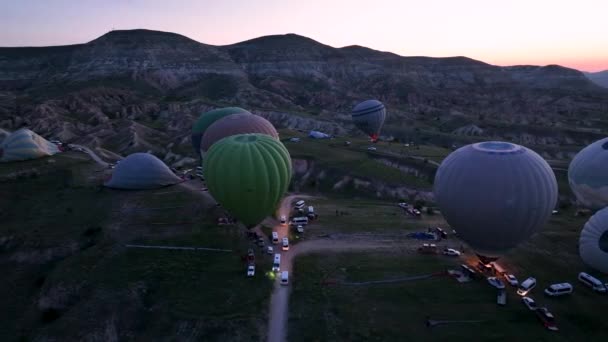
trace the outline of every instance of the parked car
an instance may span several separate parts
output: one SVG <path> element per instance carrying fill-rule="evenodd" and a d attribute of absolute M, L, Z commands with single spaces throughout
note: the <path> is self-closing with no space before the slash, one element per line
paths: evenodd
<path fill-rule="evenodd" d="M 202 190 L 200 191 L 207 192 L 208 190 L 208 188 L 204 187 L 200 189 Z"/>
<path fill-rule="evenodd" d="M 567 295 L 572 293 L 573 291 L 573 287 L 571 284 L 567 283 L 559 283 L 555 284 L 552 284 L 543 291 L 546 295 L 554 297 L 559 296 Z"/>
<path fill-rule="evenodd" d="M 299 233 L 304 233 L 304 229 L 302 225 L 298 225 L 296 228 L 296 231 Z"/>
<path fill-rule="evenodd" d="M 512 274 L 506 274 L 505 272 L 504 276 L 505 280 L 512 286 L 516 287 L 520 284 L 519 283 L 516 277 Z"/>
<path fill-rule="evenodd" d="M 545 307 L 541 307 L 534 311 L 539 319 L 548 330 L 557 331 L 558 329 L 555 322 L 555 318 L 551 312 L 546 308 Z"/>
<path fill-rule="evenodd" d="M 444 248 L 443 254 L 449 256 L 454 256 L 456 257 L 461 255 L 460 251 L 458 251 L 454 249 L 450 248 L 446 248 L 445 250 Z"/>
<path fill-rule="evenodd" d="M 505 289 L 505 285 L 504 284 L 499 278 L 495 277 L 488 277 L 487 280 L 489 284 L 499 289 Z"/>
<path fill-rule="evenodd" d="M 399 205 L 398 206 L 404 209 L 406 209 L 410 206 L 405 202 L 401 202 L 397 204 Z"/>
<path fill-rule="evenodd" d="M 527 295 L 536 285 L 536 280 L 534 277 L 530 277 L 525 280 L 519 284 L 517 292 L 522 297 Z"/>
<path fill-rule="evenodd" d="M 371 151 L 375 151 L 378 149 L 375 147 L 371 146 L 367 148 L 367 150 Z"/>
<path fill-rule="evenodd" d="M 286 225 L 287 223 L 287 219 L 285 215 L 282 215 L 280 218 L 280 222 L 282 225 Z"/>
<path fill-rule="evenodd" d="M 538 307 L 536 303 L 532 298 L 528 297 L 523 297 L 522 300 L 523 304 L 530 310 L 533 311 L 538 309 Z"/>
<path fill-rule="evenodd" d="M 607 292 L 608 284 L 604 285 L 601 281 L 587 273 L 583 272 L 581 272 L 578 276 L 579 281 L 584 284 L 590 288 L 594 291 L 600 293 L 605 293 Z"/>
<path fill-rule="evenodd" d="M 274 251 L 272 246 L 268 246 L 266 250 L 267 255 L 268 254 L 272 254 L 271 255 L 275 252 Z"/>
<path fill-rule="evenodd" d="M 287 237 L 284 237 L 282 240 L 282 250 L 285 251 L 289 250 L 289 242 Z"/>
<path fill-rule="evenodd" d="M 247 269 L 247 276 L 249 277 L 253 277 L 255 273 L 255 266 L 253 265 L 249 265 Z"/>
<path fill-rule="evenodd" d="M 296 143 L 300 141 L 300 138 L 290 138 L 289 141 L 292 142 L 296 142 Z"/>

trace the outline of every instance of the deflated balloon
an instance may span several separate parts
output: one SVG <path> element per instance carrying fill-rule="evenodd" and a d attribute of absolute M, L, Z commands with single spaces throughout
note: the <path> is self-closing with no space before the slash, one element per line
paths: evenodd
<path fill-rule="evenodd" d="M 604 208 L 593 215 L 585 225 L 581 233 L 579 241 L 579 252 L 582 259 L 587 265 L 603 273 L 608 273 L 608 208 Z"/>
<path fill-rule="evenodd" d="M 287 150 L 281 142 L 267 135 L 261 134 L 242 134 L 224 138 L 213 145 L 206 154 L 205 161 L 203 168 L 209 191 L 216 201 L 226 209 L 236 218 L 250 227 L 259 223 L 274 212 L 280 200 L 288 188 L 292 173 L 291 159 Z"/>
<path fill-rule="evenodd" d="M 208 127 L 203 136 L 201 144 L 201 149 L 206 152 L 214 143 L 226 137 L 239 134 L 254 133 L 258 133 L 268 135 L 278 140 L 279 136 L 274 126 L 268 121 L 260 116 L 247 113 L 240 113 L 238 114 L 234 114 L 221 118 Z"/>
<path fill-rule="evenodd" d="M 570 164 L 568 171 L 568 179 L 570 187 L 580 203 L 584 206 L 594 210 L 608 206 L 608 166 L 608 138 L 604 138 L 591 144 L 580 151 L 573 159 Z"/>
<path fill-rule="evenodd" d="M 59 148 L 54 144 L 50 142 L 28 129 L 22 128 L 7 136 L 0 145 L 0 162 L 19 161 L 39 158 L 52 155 L 59 153 Z"/>
<path fill-rule="evenodd" d="M 200 147 L 202 138 L 204 134 L 208 127 L 216 121 L 226 116 L 239 113 L 244 113 L 251 114 L 246 110 L 242 108 L 238 107 L 226 107 L 212 110 L 204 113 L 197 119 L 193 125 L 192 134 L 191 138 L 193 147 L 196 155 L 200 157 Z"/>
<path fill-rule="evenodd" d="M 371 137 L 374 142 L 378 139 L 379 134 L 386 117 L 386 110 L 384 105 L 380 101 L 374 100 L 367 100 L 356 105 L 352 112 L 352 118 L 355 125 L 362 131 Z"/>
<path fill-rule="evenodd" d="M 497 257 L 530 237 L 545 224 L 556 204 L 558 192 L 557 183 L 554 173 L 545 160 L 533 151 L 522 146 L 506 142 L 482 142 L 462 147 L 450 154 L 441 164 L 436 174 L 434 185 L 434 195 L 441 211 L 447 221 L 458 233 L 462 240 L 469 244 L 477 253 L 487 257 Z"/>

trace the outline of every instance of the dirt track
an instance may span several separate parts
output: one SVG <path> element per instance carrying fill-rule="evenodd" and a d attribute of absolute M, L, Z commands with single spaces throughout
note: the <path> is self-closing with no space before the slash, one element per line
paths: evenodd
<path fill-rule="evenodd" d="M 292 271 L 295 257 L 301 255 L 318 252 L 330 253 L 367 250 L 384 249 L 401 249 L 406 248 L 414 251 L 420 241 L 403 239 L 390 239 L 385 236 L 376 235 L 348 234 L 337 234 L 330 237 L 304 241 L 292 246 L 289 251 L 281 252 L 281 271 L 289 271 L 289 281 L 292 282 L 294 278 Z M 267 342 L 281 342 L 286 340 L 287 334 L 287 323 L 290 286 L 281 286 L 278 279 L 275 283 L 270 303 Z M 297 195 L 287 197 L 283 200 L 279 214 L 288 216 L 290 208 L 291 202 L 295 197 L 300 198 L 305 198 Z M 288 227 L 279 226 L 281 231 L 279 237 L 286 236 Z"/>

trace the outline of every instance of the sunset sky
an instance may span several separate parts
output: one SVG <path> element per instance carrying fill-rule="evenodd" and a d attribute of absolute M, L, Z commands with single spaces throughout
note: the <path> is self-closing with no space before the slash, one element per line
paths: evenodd
<path fill-rule="evenodd" d="M 347 0 L 104 0 L 0 0 L 0 46 L 33 46 L 60 45 L 87 42 L 113 29 L 144 28 L 178 33 L 208 44 L 225 45 L 269 34 L 297 33 L 335 47 L 357 44 L 406 56 L 431 56 L 438 57 L 463 55 L 496 65 L 533 64 L 537 65 L 558 64 L 586 71 L 608 70 L 608 0 L 441 0 L 379 0 L 371 1 Z"/>

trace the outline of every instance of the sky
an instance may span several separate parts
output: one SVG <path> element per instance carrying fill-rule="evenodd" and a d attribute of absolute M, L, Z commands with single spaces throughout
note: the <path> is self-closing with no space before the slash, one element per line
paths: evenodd
<path fill-rule="evenodd" d="M 496 65 L 513 65 L 526 64 L 537 65 L 558 64 L 586 71 L 608 70 L 608 0 L 366 0 L 77 0 L 0 0 L 0 46 L 40 46 L 73 44 L 87 42 L 113 29 L 129 29 L 142 28 L 174 32 L 208 44 L 225 45 L 261 36 L 275 34 L 296 33 L 335 47 L 360 45 L 405 56 L 465 56 Z"/>

